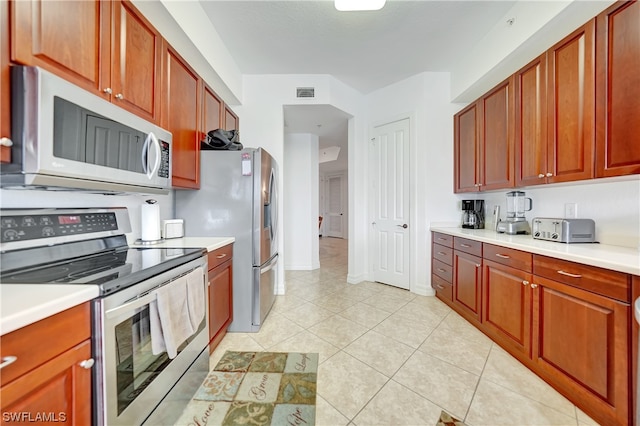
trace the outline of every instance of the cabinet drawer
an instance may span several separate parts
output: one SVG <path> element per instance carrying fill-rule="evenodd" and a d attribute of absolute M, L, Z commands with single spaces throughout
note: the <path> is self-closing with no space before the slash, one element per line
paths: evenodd
<path fill-rule="evenodd" d="M 433 232 L 433 242 L 447 247 L 453 247 L 453 236 L 436 232 Z"/>
<path fill-rule="evenodd" d="M 453 257 L 453 248 L 447 247 L 437 244 L 433 244 L 433 250 L 432 254 L 433 258 L 438 260 L 448 265 L 452 265 Z"/>
<path fill-rule="evenodd" d="M 233 252 L 233 243 L 225 246 L 208 253 L 208 270 L 211 270 L 223 263 L 232 258 Z"/>
<path fill-rule="evenodd" d="M 433 259 L 432 264 L 432 268 L 433 268 L 432 272 L 440 277 L 446 281 L 450 283 L 452 282 L 453 274 L 453 270 L 451 265 L 448 265 L 438 260 Z"/>
<path fill-rule="evenodd" d="M 454 249 L 468 253 L 477 256 L 482 257 L 482 243 L 478 241 L 471 240 L 458 237 L 454 237 Z"/>
<path fill-rule="evenodd" d="M 631 276 L 624 273 L 558 259 L 537 255 L 533 255 L 533 274 L 553 280 L 570 285 L 625 302 L 630 303 L 631 299 L 630 293 L 631 289 L 630 282 Z"/>
<path fill-rule="evenodd" d="M 440 277 L 432 273 L 432 285 L 438 295 L 447 299 L 448 300 L 452 300 L 453 288 L 452 284 L 444 280 Z"/>
<path fill-rule="evenodd" d="M 530 272 L 532 271 L 532 254 L 527 252 L 484 243 L 483 246 L 483 258 L 492 261 L 506 265 L 523 271 Z"/>
<path fill-rule="evenodd" d="M 0 382 L 2 386 L 30 371 L 83 341 L 91 337 L 90 324 L 90 306 L 87 302 L 9 333 L 0 337 L 0 352 L 1 358 L 13 356 L 17 360 L 1 369 Z M 46 345 L 41 342 L 48 342 Z"/>

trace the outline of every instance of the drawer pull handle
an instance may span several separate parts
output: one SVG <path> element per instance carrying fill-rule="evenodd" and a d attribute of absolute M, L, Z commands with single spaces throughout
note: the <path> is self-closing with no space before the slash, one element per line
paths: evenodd
<path fill-rule="evenodd" d="M 438 236 L 438 240 L 443 241 L 447 241 L 447 238 L 439 237 Z"/>
<path fill-rule="evenodd" d="M 17 360 L 17 357 L 15 356 L 7 356 L 2 358 L 2 362 L 0 364 L 0 369 L 1 369 L 13 363 Z"/>
<path fill-rule="evenodd" d="M 439 272 L 443 272 L 443 273 L 447 271 L 441 268 L 437 268 L 437 269 Z"/>
<path fill-rule="evenodd" d="M 470 248 L 471 246 L 472 245 L 464 244 L 466 243 L 461 243 L 461 247 Z"/>
<path fill-rule="evenodd" d="M 441 290 L 442 290 L 445 288 L 441 285 L 437 284 L 436 287 Z"/>
<path fill-rule="evenodd" d="M 530 284 L 529 281 L 525 280 L 524 281 L 523 279 L 522 284 L 525 286 Z"/>
<path fill-rule="evenodd" d="M 440 250 L 437 254 L 442 256 L 446 255 L 446 253 L 441 251 Z"/>
<path fill-rule="evenodd" d="M 510 259 L 510 256 L 508 255 L 506 255 L 498 253 L 495 255 L 500 258 L 506 259 Z"/>
<path fill-rule="evenodd" d="M 532 282 L 531 287 L 532 288 L 534 289 L 538 287 L 538 285 L 537 284 L 533 284 Z"/>
<path fill-rule="evenodd" d="M 81 361 L 79 364 L 80 366 L 81 367 L 85 369 L 91 369 L 93 366 L 95 362 L 93 358 L 89 358 L 89 359 Z"/>
<path fill-rule="evenodd" d="M 574 278 L 582 278 L 582 275 L 578 274 L 574 274 L 560 270 L 558 270 L 557 273 L 563 275 Z"/>
<path fill-rule="evenodd" d="M 221 254 L 220 254 L 216 256 L 217 259 L 221 259 L 225 257 L 226 257 L 227 254 L 225 253 Z"/>

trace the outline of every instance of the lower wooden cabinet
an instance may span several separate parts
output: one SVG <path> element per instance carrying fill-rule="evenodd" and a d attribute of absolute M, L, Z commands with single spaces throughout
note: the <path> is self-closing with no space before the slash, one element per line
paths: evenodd
<path fill-rule="evenodd" d="M 208 254 L 208 264 L 209 328 L 210 342 L 209 344 L 210 352 L 213 352 L 226 333 L 227 328 L 233 319 L 233 277 L 232 262 L 233 246 L 229 245 L 218 249 Z"/>
<path fill-rule="evenodd" d="M 631 331 L 637 331 L 631 305 L 632 297 L 640 297 L 640 277 L 484 243 L 481 250 L 467 240 L 454 237 L 452 293 L 448 292 L 446 273 L 437 271 L 447 250 L 436 251 L 439 245 L 434 243 L 432 262 L 433 267 L 432 284 L 436 290 L 436 296 L 463 316 L 575 404 L 588 415 L 601 424 L 612 425 L 626 425 L 632 423 L 635 386 L 635 363 L 637 337 Z M 481 258 L 457 248 L 483 254 Z M 433 242 L 440 235 L 434 233 Z"/>
<path fill-rule="evenodd" d="M 2 386 L 0 390 L 0 410 L 2 414 L 2 424 L 24 424 L 28 422 L 51 424 L 60 423 L 80 426 L 91 424 L 92 413 L 91 406 L 91 382 L 93 361 L 91 357 L 90 324 L 90 314 L 89 303 L 70 309 L 0 337 L 2 360 L 15 356 L 15 361 L 2 369 Z M 45 346 L 33 342 L 47 342 Z"/>

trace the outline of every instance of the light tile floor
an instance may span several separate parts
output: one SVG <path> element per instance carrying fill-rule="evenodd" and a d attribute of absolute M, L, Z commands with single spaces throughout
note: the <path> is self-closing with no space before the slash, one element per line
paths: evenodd
<path fill-rule="evenodd" d="M 442 302 L 434 297 L 424 297 L 390 286 L 369 282 L 353 285 L 347 283 L 347 240 L 324 237 L 320 243 L 320 269 L 312 271 L 286 271 L 286 295 L 279 296 L 259 333 L 228 333 L 211 357 L 210 364 L 214 366 L 226 350 L 317 352 L 320 358 L 317 389 L 317 425 L 435 425 L 442 409 L 472 426 L 489 425 L 598 425 L 594 421 Z"/>

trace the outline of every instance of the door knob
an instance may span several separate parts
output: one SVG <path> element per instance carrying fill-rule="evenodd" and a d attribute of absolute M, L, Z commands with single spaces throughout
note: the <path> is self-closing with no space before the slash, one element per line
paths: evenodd
<path fill-rule="evenodd" d="M 396 226 L 401 227 L 405 229 L 409 227 L 408 226 L 407 224 L 401 224 L 403 225 L 398 225 Z"/>

